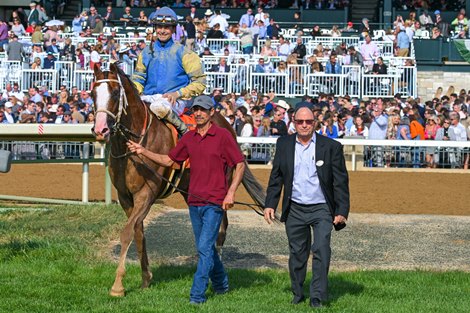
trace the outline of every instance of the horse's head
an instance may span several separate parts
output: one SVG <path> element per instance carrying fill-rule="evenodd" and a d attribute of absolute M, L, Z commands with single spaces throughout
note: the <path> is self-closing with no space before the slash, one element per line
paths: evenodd
<path fill-rule="evenodd" d="M 101 71 L 98 65 L 95 65 L 94 70 L 95 79 L 92 91 L 92 96 L 94 103 L 94 108 L 96 113 L 94 126 L 92 131 L 98 141 L 109 141 L 110 136 L 114 131 L 115 126 L 118 124 L 122 113 L 125 109 L 125 102 L 124 89 L 120 77 L 119 70 L 115 64 L 110 64 L 110 71 Z"/>

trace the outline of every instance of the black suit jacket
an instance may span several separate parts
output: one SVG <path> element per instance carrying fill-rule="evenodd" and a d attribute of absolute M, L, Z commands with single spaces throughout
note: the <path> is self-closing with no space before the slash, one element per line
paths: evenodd
<path fill-rule="evenodd" d="M 350 203 L 348 180 L 348 176 L 342 146 L 339 142 L 321 135 L 316 134 L 315 151 L 315 160 L 321 188 L 333 217 L 337 215 L 341 215 L 347 218 L 349 213 Z M 273 167 L 270 176 L 265 204 L 265 208 L 272 208 L 276 210 L 279 202 L 282 187 L 284 186 L 282 206 L 281 222 L 285 222 L 289 213 L 291 201 L 294 172 L 295 150 L 296 134 L 292 134 L 278 139 L 276 146 L 276 153 L 273 162 Z"/>
<path fill-rule="evenodd" d="M 220 72 L 220 65 L 218 64 L 214 65 L 212 68 L 212 72 Z M 231 66 L 227 65 L 226 64 L 224 72 L 227 73 L 231 72 L 230 71 L 230 67 Z"/>

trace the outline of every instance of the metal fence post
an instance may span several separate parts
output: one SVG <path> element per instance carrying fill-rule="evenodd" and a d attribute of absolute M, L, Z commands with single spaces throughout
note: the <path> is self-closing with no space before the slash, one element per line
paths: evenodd
<path fill-rule="evenodd" d="M 84 203 L 88 203 L 89 191 L 89 161 L 88 163 L 90 152 L 90 144 L 89 142 L 85 142 L 83 146 L 83 155 L 84 163 L 83 161 L 82 180 L 82 202 Z"/>

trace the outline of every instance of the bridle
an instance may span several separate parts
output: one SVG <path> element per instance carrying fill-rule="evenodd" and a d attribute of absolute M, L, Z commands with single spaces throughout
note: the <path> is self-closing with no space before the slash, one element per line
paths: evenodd
<path fill-rule="evenodd" d="M 120 89 L 119 94 L 119 103 L 117 115 L 106 108 L 99 108 L 95 111 L 96 113 L 103 112 L 114 120 L 114 124 L 110 127 L 111 131 L 111 135 L 119 134 L 123 136 L 127 141 L 133 138 L 139 140 L 138 144 L 142 144 L 143 141 L 149 130 L 153 120 L 153 115 L 149 114 L 149 110 L 147 106 L 141 101 L 139 102 L 143 105 L 145 112 L 145 117 L 143 127 L 140 134 L 136 134 L 127 127 L 121 123 L 121 118 L 123 114 L 127 115 L 128 100 L 119 74 L 116 73 L 117 79 L 112 79 L 106 78 L 95 81 L 95 84 L 104 83 L 108 83 L 113 82 L 118 84 Z M 129 151 L 125 153 L 117 156 L 110 153 L 111 157 L 116 158 L 123 158 L 133 154 Z M 92 131 L 94 134 L 94 127 Z"/>

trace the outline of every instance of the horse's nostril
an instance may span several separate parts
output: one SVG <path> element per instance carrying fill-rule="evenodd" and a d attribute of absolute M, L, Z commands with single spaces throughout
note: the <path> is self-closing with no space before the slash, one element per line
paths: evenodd
<path fill-rule="evenodd" d="M 109 132 L 109 129 L 107 128 L 103 128 L 102 132 L 100 133 L 105 134 Z"/>

